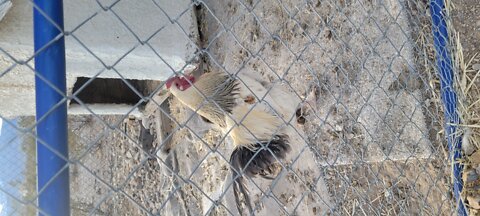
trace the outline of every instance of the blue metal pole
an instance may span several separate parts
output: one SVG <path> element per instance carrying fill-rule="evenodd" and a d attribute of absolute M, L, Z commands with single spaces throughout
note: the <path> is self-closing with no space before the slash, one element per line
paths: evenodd
<path fill-rule="evenodd" d="M 63 92 L 66 92 L 66 84 L 65 51 L 64 37 L 57 38 L 62 33 L 64 24 L 63 19 L 63 4 L 62 0 L 35 0 L 34 3 L 38 9 L 34 7 L 34 46 L 35 52 L 39 52 L 35 57 L 35 67 L 37 75 L 35 78 L 36 86 L 36 108 L 37 130 L 37 161 L 38 189 L 39 193 L 38 204 L 40 208 L 45 214 L 52 215 L 70 215 L 70 209 L 69 202 L 70 198 L 69 187 L 69 171 L 66 167 L 67 161 L 63 158 L 68 158 L 67 121 L 66 101 L 59 106 L 56 106 L 64 97 L 52 87 L 53 86 Z M 38 74 L 50 82 L 48 84 L 38 76 Z M 48 145 L 50 149 L 45 146 Z"/>
<path fill-rule="evenodd" d="M 444 106 L 445 125 L 447 139 L 450 157 L 450 161 L 454 164 L 452 165 L 453 179 L 453 193 L 455 197 L 458 209 L 458 214 L 463 216 L 467 214 L 461 195 L 463 185 L 461 177 L 463 166 L 459 161 L 461 158 L 461 137 L 456 134 L 457 129 L 455 125 L 459 124 L 460 120 L 457 111 L 457 96 L 453 86 L 454 80 L 454 73 L 452 63 L 450 50 L 448 49 L 449 39 L 448 31 L 446 22 L 445 5 L 444 0 L 430 0 L 430 6 L 432 21 L 432 29 L 434 40 L 434 44 L 436 52 L 436 62 L 441 84 L 441 93 Z"/>

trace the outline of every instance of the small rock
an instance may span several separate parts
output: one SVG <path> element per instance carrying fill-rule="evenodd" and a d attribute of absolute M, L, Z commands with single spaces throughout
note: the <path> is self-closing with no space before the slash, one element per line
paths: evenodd
<path fill-rule="evenodd" d="M 126 153 L 126 157 L 129 159 L 133 158 L 132 157 L 132 155 L 130 151 L 127 151 Z"/>
<path fill-rule="evenodd" d="M 480 164 L 480 151 L 477 150 L 476 152 L 471 155 L 469 159 L 472 163 L 476 165 Z"/>
<path fill-rule="evenodd" d="M 338 125 L 336 125 L 335 128 L 336 131 L 339 132 L 343 130 L 342 126 Z"/>
<path fill-rule="evenodd" d="M 388 203 L 389 202 L 390 203 L 392 199 L 392 195 L 390 191 L 388 190 L 387 189 L 384 193 L 384 195 Z"/>
<path fill-rule="evenodd" d="M 479 176 L 480 174 L 480 163 L 478 166 L 477 164 L 476 171 Z"/>
<path fill-rule="evenodd" d="M 349 134 L 346 134 L 346 138 L 349 140 L 353 139 L 355 135 L 351 133 L 347 133 Z"/>
<path fill-rule="evenodd" d="M 475 171 L 472 169 L 467 169 L 469 170 L 465 170 L 463 174 L 463 180 L 465 183 L 472 182 L 476 181 L 478 179 L 478 175 L 477 175 L 476 171 Z"/>
<path fill-rule="evenodd" d="M 470 142 L 470 137 L 472 132 L 471 131 L 469 128 L 466 128 L 463 135 L 462 150 L 464 151 L 465 155 L 471 155 L 476 150 L 476 146 Z"/>
<path fill-rule="evenodd" d="M 474 209 L 480 209 L 480 196 L 467 196 L 467 200 L 469 204 L 470 207 Z"/>
<path fill-rule="evenodd" d="M 480 64 L 473 64 L 472 67 L 473 70 L 480 70 Z"/>

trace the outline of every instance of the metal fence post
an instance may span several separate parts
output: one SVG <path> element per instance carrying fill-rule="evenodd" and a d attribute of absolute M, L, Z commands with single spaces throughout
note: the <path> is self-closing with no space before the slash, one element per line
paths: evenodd
<path fill-rule="evenodd" d="M 36 84 L 36 117 L 38 122 L 37 127 L 37 160 L 38 186 L 39 196 L 38 200 L 40 209 L 45 213 L 51 215 L 70 215 L 69 199 L 69 173 L 66 158 L 68 158 L 67 119 L 66 101 L 63 95 L 58 92 L 55 88 L 63 92 L 66 91 L 65 47 L 63 33 L 63 4 L 62 0 L 53 0 L 49 1 L 39 0 L 35 0 L 34 17 L 34 35 L 35 61 L 36 76 L 35 80 Z M 39 77 L 40 74 L 48 83 Z"/>
<path fill-rule="evenodd" d="M 430 0 L 430 6 L 432 21 L 432 29 L 434 40 L 434 45 L 436 52 L 436 62 L 441 84 L 441 93 L 444 106 L 445 124 L 446 133 L 453 175 L 453 192 L 458 207 L 457 208 L 459 215 L 467 215 L 467 214 L 461 195 L 463 185 L 461 177 L 463 165 L 457 161 L 461 158 L 461 137 L 456 134 L 457 129 L 456 127 L 460 122 L 460 121 L 457 111 L 457 95 L 453 86 L 454 80 L 454 74 L 450 50 L 448 49 L 449 39 L 445 10 L 445 4 L 444 0 Z"/>

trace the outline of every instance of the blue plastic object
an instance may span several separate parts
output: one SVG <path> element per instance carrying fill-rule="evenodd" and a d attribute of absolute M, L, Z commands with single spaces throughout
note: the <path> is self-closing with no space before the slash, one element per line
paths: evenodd
<path fill-rule="evenodd" d="M 461 197 L 461 193 L 463 186 L 461 177 L 463 169 L 463 165 L 458 162 L 461 157 L 461 137 L 456 134 L 457 129 L 455 125 L 459 125 L 460 121 L 457 111 L 457 96 L 453 87 L 454 79 L 454 73 L 452 65 L 452 61 L 450 51 L 448 48 L 449 36 L 446 22 L 445 5 L 444 0 L 430 0 L 430 6 L 432 21 L 432 29 L 434 40 L 434 44 L 436 52 L 436 59 L 437 69 L 440 77 L 441 85 L 441 95 L 445 109 L 444 113 L 446 126 L 446 133 L 450 157 L 450 161 L 454 164 L 452 165 L 453 177 L 453 193 L 455 197 L 459 215 L 468 215 L 466 211 L 465 206 Z"/>
<path fill-rule="evenodd" d="M 70 215 L 69 173 L 66 158 L 68 158 L 67 119 L 66 100 L 59 107 L 58 105 L 65 97 L 54 88 L 66 93 L 65 44 L 63 35 L 63 4 L 62 0 L 35 0 L 34 3 L 37 8 L 34 8 L 34 48 L 37 53 L 35 57 L 35 68 L 37 74 L 35 78 L 36 98 L 37 139 L 38 187 L 39 194 L 38 203 L 41 210 L 38 215 L 43 215 L 42 212 L 49 215 Z M 48 83 L 39 77 L 40 75 L 50 83 Z"/>

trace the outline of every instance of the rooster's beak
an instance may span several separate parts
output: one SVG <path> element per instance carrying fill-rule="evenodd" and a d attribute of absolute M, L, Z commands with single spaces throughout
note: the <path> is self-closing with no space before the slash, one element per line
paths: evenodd
<path fill-rule="evenodd" d="M 186 66 L 185 67 L 182 74 L 186 75 L 186 76 L 190 75 L 194 75 L 192 74 L 199 68 L 199 64 L 190 64 Z"/>

